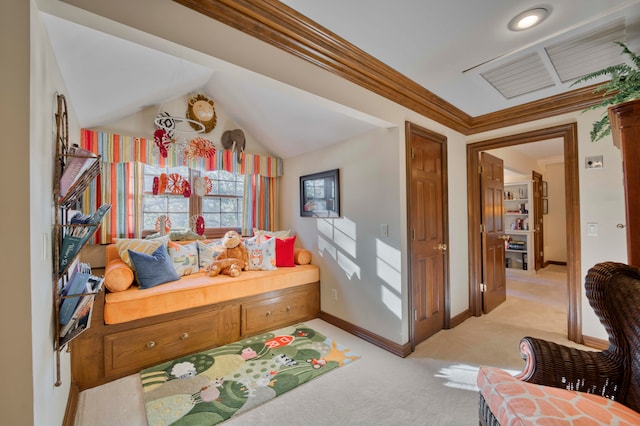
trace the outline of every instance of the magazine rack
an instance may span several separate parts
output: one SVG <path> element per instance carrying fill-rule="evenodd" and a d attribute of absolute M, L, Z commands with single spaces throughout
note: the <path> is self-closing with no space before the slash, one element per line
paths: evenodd
<path fill-rule="evenodd" d="M 92 293 L 83 292 L 74 294 L 70 293 L 63 294 L 62 290 L 69 281 L 70 277 L 69 267 L 74 263 L 83 247 L 91 238 L 99 227 L 101 221 L 109 206 L 99 208 L 86 224 L 70 224 L 69 209 L 76 205 L 86 188 L 100 174 L 100 156 L 77 155 L 74 147 L 69 146 L 68 133 L 68 120 L 66 98 L 61 94 L 56 94 L 57 111 L 55 115 L 56 133 L 56 158 L 53 188 L 54 207 L 55 211 L 53 255 L 53 281 L 54 339 L 54 350 L 56 354 L 56 386 L 61 386 L 60 367 L 60 353 L 69 342 L 87 328 L 79 327 L 62 336 L 60 321 L 60 307 L 65 299 L 74 298 L 89 298 L 90 309 L 88 314 L 90 318 L 94 295 L 101 290 L 101 281 Z M 74 160 L 83 167 L 77 169 L 78 174 L 71 176 L 67 190 L 61 195 L 61 180 L 70 178 L 68 169 Z"/>

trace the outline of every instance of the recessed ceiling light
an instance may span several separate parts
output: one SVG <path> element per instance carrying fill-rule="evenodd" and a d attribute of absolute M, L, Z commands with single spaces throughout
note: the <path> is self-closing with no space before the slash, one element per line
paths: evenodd
<path fill-rule="evenodd" d="M 522 31 L 530 28 L 540 23 L 549 16 L 549 10 L 545 8 L 534 8 L 521 13 L 516 16 L 512 18 L 508 25 L 508 28 L 513 31 Z"/>

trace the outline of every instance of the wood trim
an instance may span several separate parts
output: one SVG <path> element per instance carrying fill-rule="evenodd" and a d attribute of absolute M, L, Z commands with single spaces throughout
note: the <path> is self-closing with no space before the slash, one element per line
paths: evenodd
<path fill-rule="evenodd" d="M 462 111 L 357 47 L 277 0 L 173 0 L 180 4 L 248 34 L 258 39 L 281 49 L 369 90 L 460 132 L 466 133 L 472 118 Z"/>
<path fill-rule="evenodd" d="M 391 341 L 383 337 L 369 331 L 323 311 L 321 311 L 317 317 L 343 330 L 396 355 L 404 358 L 408 356 L 411 352 L 410 342 L 401 345 Z"/>
<path fill-rule="evenodd" d="M 566 113 L 583 110 L 598 103 L 602 102 L 603 97 L 601 93 L 594 93 L 594 89 L 600 84 L 596 84 L 571 91 L 495 112 L 479 116 L 473 118 L 468 135 L 501 128 L 541 119 L 547 118 Z"/>
<path fill-rule="evenodd" d="M 461 324 L 465 321 L 473 316 L 470 310 L 468 309 L 466 310 L 465 310 L 459 314 L 452 318 L 450 324 L 451 328 L 454 328 Z"/>
<path fill-rule="evenodd" d="M 65 413 L 62 424 L 62 426 L 73 426 L 75 422 L 75 418 L 77 410 L 79 399 L 79 388 L 72 382 L 70 386 L 69 393 Z"/>
<path fill-rule="evenodd" d="M 549 128 L 487 140 L 467 145 L 467 186 L 469 223 L 468 228 L 469 250 L 469 309 L 474 316 L 481 316 L 481 302 L 480 285 L 481 276 L 480 217 L 480 200 L 479 155 L 481 151 L 556 138 L 564 138 L 566 219 L 567 239 L 567 270 L 569 305 L 568 310 L 568 338 L 575 342 L 582 343 L 581 322 L 581 277 L 579 184 L 577 124 L 571 123 Z"/>
<path fill-rule="evenodd" d="M 586 346 L 600 350 L 606 350 L 609 346 L 609 342 L 606 340 L 593 337 L 589 336 L 583 336 L 583 344 Z"/>
<path fill-rule="evenodd" d="M 522 105 L 475 117 L 469 115 L 412 80 L 325 28 L 277 0 L 174 0 L 175 2 L 239 30 L 356 84 L 465 135 L 473 134 L 580 110 L 601 102 L 602 93 L 592 93 L 596 85 L 549 97 Z"/>

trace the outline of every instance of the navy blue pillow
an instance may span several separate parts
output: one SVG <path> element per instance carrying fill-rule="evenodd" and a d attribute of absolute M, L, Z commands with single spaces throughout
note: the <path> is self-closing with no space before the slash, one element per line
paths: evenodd
<path fill-rule="evenodd" d="M 151 255 L 147 254 L 128 250 L 130 259 L 135 267 L 138 284 L 140 289 L 147 289 L 163 283 L 178 280 L 179 278 L 171 260 L 165 245 L 160 245 Z"/>

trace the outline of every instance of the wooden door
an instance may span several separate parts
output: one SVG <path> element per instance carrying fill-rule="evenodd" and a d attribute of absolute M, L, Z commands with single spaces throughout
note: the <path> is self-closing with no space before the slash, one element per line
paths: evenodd
<path fill-rule="evenodd" d="M 640 136 L 640 99 L 612 106 L 609 110 L 608 114 L 611 124 L 614 145 L 621 149 L 622 161 L 625 207 L 627 246 L 627 264 L 640 267 L 640 229 L 640 181 Z"/>
<path fill-rule="evenodd" d="M 504 169 L 502 160 L 482 151 L 481 156 L 481 169 L 480 173 L 481 191 L 482 266 L 483 302 L 483 312 L 487 313 L 506 300 L 505 240 L 504 230 L 503 205 L 504 183 Z"/>
<path fill-rule="evenodd" d="M 533 189 L 533 194 L 529 196 L 533 201 L 533 215 L 530 214 L 530 221 L 532 219 L 534 244 L 534 256 L 535 270 L 538 270 L 544 266 L 544 238 L 543 209 L 542 205 L 543 201 L 543 195 L 542 191 L 543 181 L 543 176 L 539 173 L 532 171 Z"/>
<path fill-rule="evenodd" d="M 410 240 L 410 269 L 411 307 L 413 312 L 412 333 L 412 345 L 418 344 L 445 327 L 447 309 L 445 305 L 446 259 L 447 248 L 444 229 L 445 205 L 446 196 L 443 169 L 446 158 L 446 138 L 412 125 L 408 125 L 408 157 L 407 161 L 408 185 L 408 205 Z"/>

